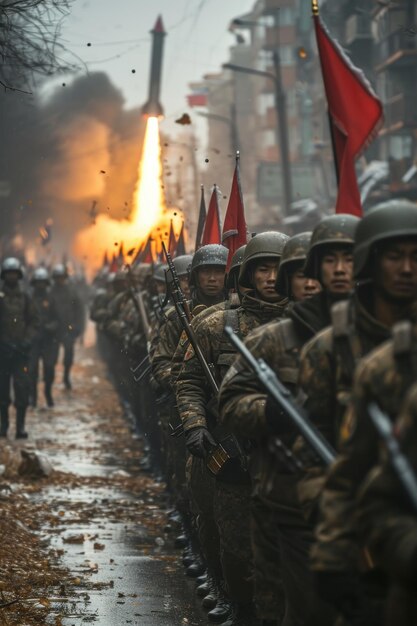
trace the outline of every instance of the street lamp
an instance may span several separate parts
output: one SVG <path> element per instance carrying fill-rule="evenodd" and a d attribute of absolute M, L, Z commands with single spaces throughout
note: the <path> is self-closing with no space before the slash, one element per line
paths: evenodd
<path fill-rule="evenodd" d="M 286 103 L 286 97 L 282 82 L 280 58 L 277 49 L 273 53 L 273 58 L 274 72 L 270 72 L 242 66 L 231 63 L 222 64 L 223 69 L 228 69 L 235 72 L 240 72 L 260 76 L 272 80 L 274 84 L 275 100 L 275 104 L 278 121 L 277 130 L 277 143 L 280 150 L 285 212 L 287 216 L 290 211 L 292 200 L 292 185 L 290 165 Z"/>

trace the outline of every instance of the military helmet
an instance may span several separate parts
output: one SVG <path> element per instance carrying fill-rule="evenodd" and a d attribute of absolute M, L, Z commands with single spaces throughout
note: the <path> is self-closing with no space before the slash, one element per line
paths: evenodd
<path fill-rule="evenodd" d="M 200 247 L 195 253 L 192 259 L 190 270 L 190 286 L 196 287 L 196 270 L 205 266 L 220 266 L 226 268 L 228 256 L 228 249 L 224 246 L 220 244 L 207 244 L 207 245 Z"/>
<path fill-rule="evenodd" d="M 7 272 L 18 272 L 20 280 L 23 276 L 23 270 L 21 262 L 17 258 L 13 257 L 8 257 L 2 262 L 1 269 L 0 277 L 2 280 Z"/>
<path fill-rule="evenodd" d="M 52 276 L 53 278 L 62 277 L 67 277 L 68 273 L 67 269 L 64 264 L 56 264 L 53 268 L 52 272 Z"/>
<path fill-rule="evenodd" d="M 239 278 L 239 285 L 247 288 L 251 288 L 250 268 L 254 261 L 263 258 L 272 258 L 281 259 L 282 253 L 285 245 L 289 238 L 288 236 L 280 232 L 274 231 L 267 231 L 257 235 L 249 241 L 245 249 L 243 261 L 240 267 Z"/>
<path fill-rule="evenodd" d="M 128 275 L 127 269 L 123 268 L 120 269 L 119 269 L 114 273 L 114 277 L 113 281 L 116 282 L 120 281 L 124 281 L 127 279 Z"/>
<path fill-rule="evenodd" d="M 154 281 L 165 284 L 166 280 L 165 275 L 166 270 L 168 266 L 165 264 L 159 264 L 154 270 L 152 277 Z"/>
<path fill-rule="evenodd" d="M 357 226 L 360 221 L 359 218 L 349 214 L 336 214 L 331 216 L 323 218 L 313 230 L 304 270 L 305 275 L 315 279 L 320 280 L 320 261 L 323 248 L 332 246 L 349 245 L 353 248 L 355 233 Z"/>
<path fill-rule="evenodd" d="M 190 272 L 191 262 L 192 264 L 193 255 L 182 255 L 173 259 L 173 264 L 176 270 L 177 276 L 180 278 L 189 276 Z M 168 285 L 172 285 L 172 277 L 171 273 L 167 267 L 165 274 L 166 274 L 166 281 Z"/>
<path fill-rule="evenodd" d="M 31 280 L 31 283 L 40 282 L 45 282 L 50 283 L 50 279 L 48 270 L 44 267 L 39 267 L 34 270 Z"/>
<path fill-rule="evenodd" d="M 359 279 L 371 278 L 372 269 L 372 253 L 377 243 L 400 237 L 417 237 L 417 204 L 404 199 L 394 199 L 375 206 L 363 217 L 356 231 L 353 254 L 354 260 L 354 278 Z"/>
<path fill-rule="evenodd" d="M 225 285 L 226 289 L 233 289 L 237 287 L 237 281 L 239 273 L 240 267 L 243 261 L 245 251 L 247 244 L 245 244 L 237 249 L 234 253 L 232 257 L 231 262 L 228 273 L 225 280 Z"/>
<path fill-rule="evenodd" d="M 190 269 L 193 259 L 193 255 L 189 254 L 181 255 L 173 259 L 173 263 L 175 267 L 178 276 L 181 277 L 189 275 Z"/>
<path fill-rule="evenodd" d="M 312 231 L 298 233 L 290 238 L 285 245 L 282 255 L 276 283 L 276 291 L 280 294 L 286 296 L 290 296 L 290 274 L 304 267 L 305 262 L 309 249 Z"/>

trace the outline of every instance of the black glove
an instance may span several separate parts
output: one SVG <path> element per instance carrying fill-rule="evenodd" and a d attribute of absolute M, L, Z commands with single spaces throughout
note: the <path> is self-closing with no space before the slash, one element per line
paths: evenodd
<path fill-rule="evenodd" d="M 292 421 L 282 410 L 274 399 L 268 395 L 265 407 L 266 424 L 270 433 L 279 436 L 292 432 L 294 428 Z"/>
<path fill-rule="evenodd" d="M 315 571 L 314 576 L 315 588 L 320 598 L 328 604 L 334 607 L 346 618 L 353 621 L 358 619 L 365 604 L 358 573 L 347 571 Z"/>
<path fill-rule="evenodd" d="M 193 455 L 200 458 L 206 458 L 211 449 L 213 449 L 217 444 L 206 427 L 197 427 L 185 432 L 186 446 L 189 452 Z"/>

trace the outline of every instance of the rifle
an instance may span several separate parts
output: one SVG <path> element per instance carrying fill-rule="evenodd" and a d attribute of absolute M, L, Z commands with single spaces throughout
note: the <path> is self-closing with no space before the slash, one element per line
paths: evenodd
<path fill-rule="evenodd" d="M 171 256 L 166 247 L 164 242 L 162 242 L 163 249 L 168 265 L 168 270 L 171 274 L 172 280 L 172 290 L 173 302 L 182 326 L 193 349 L 198 359 L 209 384 L 213 392 L 217 395 L 219 391 L 219 387 L 215 379 L 213 371 L 213 365 L 208 363 L 205 358 L 198 343 L 198 341 L 191 323 L 192 318 L 188 303 L 181 289 L 180 282 Z"/>
<path fill-rule="evenodd" d="M 162 245 L 168 266 L 168 270 L 171 274 L 172 280 L 172 286 L 171 286 L 173 302 L 184 330 L 198 360 L 205 376 L 215 397 L 217 397 L 219 392 L 219 386 L 214 376 L 214 365 L 208 363 L 201 349 L 191 323 L 192 316 L 186 299 L 182 291 L 177 273 L 170 254 L 163 241 Z M 206 463 L 208 469 L 214 476 L 218 475 L 228 460 L 240 458 L 243 467 L 245 456 L 239 442 L 234 435 L 228 435 L 211 450 L 207 458 Z M 176 437 L 180 436 L 183 432 L 183 425 L 181 424 L 176 427 L 172 427 L 171 436 Z"/>
<path fill-rule="evenodd" d="M 128 275 L 129 283 L 129 287 L 128 289 L 129 295 L 134 305 L 135 309 L 139 316 L 141 320 L 147 343 L 150 339 L 150 327 L 143 298 L 142 292 L 136 293 L 134 286 L 132 271 L 130 264 L 126 265 Z"/>
<path fill-rule="evenodd" d="M 393 427 L 389 418 L 374 401 L 367 406 L 368 413 L 379 435 L 384 442 L 387 449 L 394 469 L 400 482 L 408 496 L 416 512 L 417 512 L 417 479 L 412 467 L 400 448 L 399 443 L 393 432 Z"/>
<path fill-rule="evenodd" d="M 285 415 L 289 418 L 312 449 L 318 456 L 324 465 L 328 466 L 333 462 L 336 456 L 336 452 L 334 449 L 309 419 L 303 410 L 295 405 L 291 393 L 281 382 L 277 377 L 275 373 L 266 363 L 263 359 L 256 359 L 241 340 L 233 331 L 232 327 L 226 327 L 225 331 L 231 342 L 236 349 L 256 376 L 266 391 L 276 402 L 281 415 Z"/>

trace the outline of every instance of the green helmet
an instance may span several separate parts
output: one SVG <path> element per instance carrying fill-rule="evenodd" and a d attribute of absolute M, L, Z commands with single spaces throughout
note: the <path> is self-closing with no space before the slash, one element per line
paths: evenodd
<path fill-rule="evenodd" d="M 417 238 L 417 204 L 403 199 L 394 199 L 375 206 L 363 217 L 356 231 L 353 255 L 354 259 L 354 278 L 359 279 L 371 278 L 372 270 L 372 253 L 379 242 L 402 237 L 408 237 Z"/>
<path fill-rule="evenodd" d="M 153 280 L 159 283 L 164 283 L 165 285 L 165 272 L 168 266 L 165 264 L 159 264 L 159 265 L 155 267 L 154 271 L 152 276 Z"/>
<path fill-rule="evenodd" d="M 64 277 L 68 277 L 68 271 L 65 265 L 61 263 L 55 265 L 52 270 L 52 276 L 53 278 Z"/>
<path fill-rule="evenodd" d="M 193 255 L 189 254 L 181 255 L 173 259 L 173 264 L 176 270 L 177 276 L 180 278 L 189 276 L 191 264 L 193 259 Z M 172 276 L 170 272 L 167 267 L 166 272 L 166 281 L 169 286 L 172 282 Z"/>
<path fill-rule="evenodd" d="M 353 246 L 354 242 L 355 232 L 360 219 L 350 214 L 338 214 L 323 218 L 313 231 L 307 256 L 304 272 L 307 277 L 320 280 L 320 262 L 323 248 L 342 245 Z"/>
<path fill-rule="evenodd" d="M 14 257 L 8 257 L 4 259 L 4 260 L 1 266 L 1 271 L 0 278 L 3 279 L 6 273 L 11 272 L 17 272 L 21 280 L 23 277 L 23 269 L 20 260 Z"/>
<path fill-rule="evenodd" d="M 282 255 L 276 283 L 276 290 L 279 294 L 290 297 L 290 274 L 304 267 L 308 252 L 312 233 L 310 231 L 301 233 L 295 235 L 288 240 L 284 248 Z"/>
<path fill-rule="evenodd" d="M 207 245 L 200 247 L 195 253 L 192 259 L 190 271 L 190 278 L 189 285 L 196 288 L 196 270 L 204 266 L 220 266 L 226 268 L 228 256 L 228 249 L 224 246 L 220 244 L 207 244 Z"/>
<path fill-rule="evenodd" d="M 276 231 L 268 231 L 259 234 L 252 238 L 248 243 L 245 250 L 243 261 L 240 267 L 239 280 L 239 286 L 248 288 L 252 288 L 250 272 L 250 269 L 254 261 L 264 258 L 272 258 L 281 259 L 284 247 L 289 238 L 287 235 Z"/>
<path fill-rule="evenodd" d="M 33 273 L 31 280 L 31 284 L 37 283 L 40 282 L 44 282 L 50 284 L 50 279 L 48 270 L 44 267 L 43 266 L 36 268 Z"/>
<path fill-rule="evenodd" d="M 235 289 L 237 286 L 237 281 L 240 267 L 243 261 L 245 251 L 247 243 L 236 250 L 232 257 L 231 262 L 228 273 L 225 280 L 225 285 L 226 289 Z"/>

